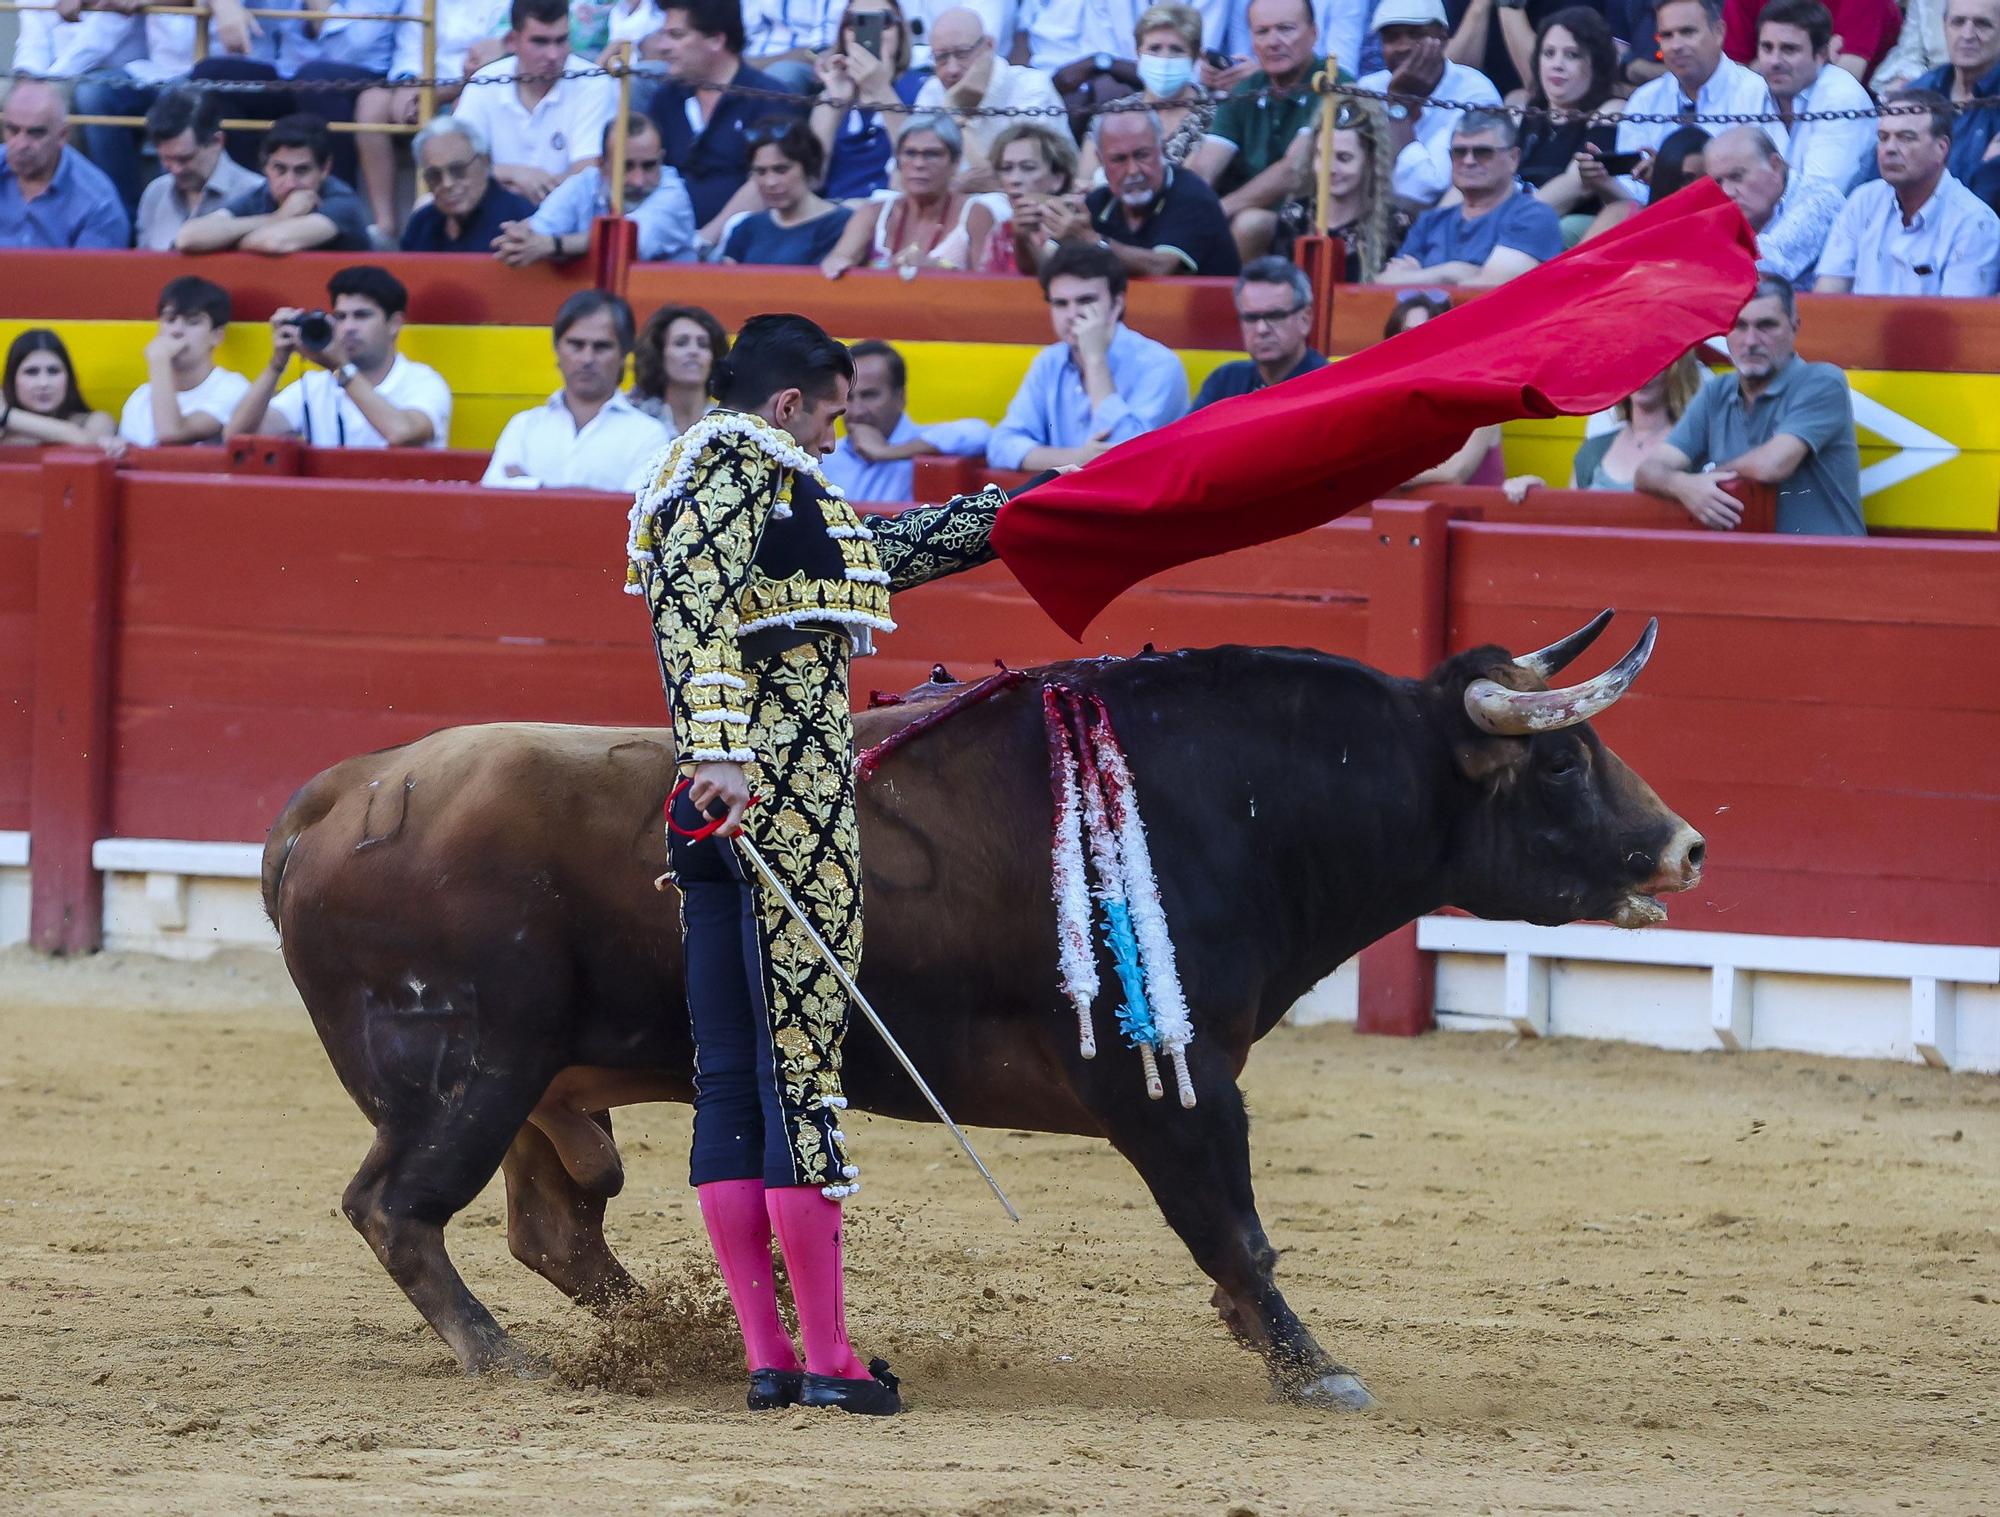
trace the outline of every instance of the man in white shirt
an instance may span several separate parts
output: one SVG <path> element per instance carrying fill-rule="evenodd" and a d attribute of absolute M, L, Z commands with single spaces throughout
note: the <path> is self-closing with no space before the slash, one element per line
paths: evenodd
<path fill-rule="evenodd" d="M 1667 73 L 1637 88 L 1619 125 L 1616 146 L 1618 154 L 1643 153 L 1644 161 L 1636 173 L 1616 181 L 1621 197 L 1645 204 L 1651 195 L 1647 184 L 1659 146 L 1681 125 L 1696 125 L 1713 134 L 1733 124 L 1716 118 L 1736 114 L 1775 114 L 1770 89 L 1760 75 L 1723 55 L 1722 0 L 1662 0 L 1656 9 L 1656 35 Z M 1634 120 L 1646 116 L 1663 117 L 1657 121 Z"/>
<path fill-rule="evenodd" d="M 119 436 L 138 446 L 165 446 L 220 442 L 233 409 L 250 386 L 242 375 L 217 367 L 213 359 L 230 319 L 231 303 L 226 290 L 206 279 L 185 275 L 164 285 L 157 302 L 158 328 L 144 351 L 149 378 L 129 397 L 121 413 Z"/>
<path fill-rule="evenodd" d="M 984 456 L 993 428 L 981 419 L 942 422 L 920 428 L 907 414 L 907 369 L 901 354 L 886 341 L 868 340 L 849 346 L 856 370 L 849 392 L 844 434 L 833 451 L 822 459 L 822 471 L 851 501 L 914 501 L 914 459 L 938 455 Z"/>
<path fill-rule="evenodd" d="M 1955 115 L 1947 99 L 1933 92 L 1911 90 L 1888 96 L 1877 127 L 1877 164 L 1881 177 L 1856 188 L 1836 221 L 1819 264 L 1818 292 L 1882 295 L 1990 296 L 2000 275 L 2000 217 L 1947 170 Z"/>
<path fill-rule="evenodd" d="M 1843 206 L 1843 196 L 1830 183 L 1794 172 L 1766 131 L 1756 126 L 1738 126 L 1716 134 L 1704 148 L 1704 170 L 1739 207 L 1757 237 L 1759 270 L 1780 275 L 1797 285 L 1807 285 Z"/>
<path fill-rule="evenodd" d="M 147 185 L 139 200 L 136 221 L 136 247 L 156 251 L 172 250 L 180 227 L 193 218 L 223 209 L 229 202 L 254 191 L 262 181 L 259 175 L 237 163 L 227 154 L 222 130 L 223 96 L 193 87 L 179 87 L 161 93 L 146 114 L 145 135 L 155 150 L 162 173 Z"/>
<path fill-rule="evenodd" d="M 554 347 L 563 385 L 545 404 L 510 418 L 497 443 L 481 483 L 490 487 L 590 489 L 631 493 L 645 484 L 648 463 L 671 438 L 665 427 L 629 403 L 618 390 L 636 337 L 633 313 L 622 297 L 588 289 L 569 296 L 553 322 Z"/>
<path fill-rule="evenodd" d="M 922 85 L 916 98 L 916 110 L 952 111 L 964 135 L 965 149 L 957 181 L 961 189 L 984 192 L 998 188 L 990 156 L 993 139 L 1018 119 L 1027 119 L 1054 130 L 1068 130 L 1061 115 L 1025 118 L 958 115 L 973 108 L 1061 108 L 1061 99 L 1052 81 L 1036 68 L 1012 64 L 1000 55 L 995 38 L 986 32 L 981 15 L 966 6 L 941 11 L 931 35 L 935 74 Z"/>
<path fill-rule="evenodd" d="M 253 381 L 230 418 L 230 434 L 296 435 L 313 447 L 446 447 L 453 398 L 437 371 L 404 358 L 395 350 L 408 302 L 406 288 L 383 268 L 359 264 L 338 271 L 328 283 L 329 313 L 308 313 L 287 306 L 273 313 L 273 360 Z M 277 387 L 294 354 L 320 367 L 278 392 Z"/>
<path fill-rule="evenodd" d="M 1430 98 L 1497 107 L 1502 103 L 1498 91 L 1483 73 L 1448 60 L 1445 51 L 1450 35 L 1442 0 L 1380 0 L 1372 17 L 1371 28 L 1379 37 L 1386 67 L 1361 77 L 1356 87 L 1419 99 Z M 1420 107 L 1402 100 L 1393 100 L 1383 108 L 1395 157 L 1391 178 L 1393 193 L 1409 210 L 1432 208 L 1451 187 L 1451 142 L 1463 110 L 1436 105 Z"/>
<path fill-rule="evenodd" d="M 1848 110 L 1871 111 L 1873 102 L 1867 90 L 1852 74 L 1830 60 L 1834 33 L 1832 16 L 1819 0 L 1769 0 L 1759 14 L 1755 70 L 1766 82 L 1785 130 L 1771 134 L 1780 140 L 1788 164 L 1796 174 L 1825 181 L 1843 195 L 1861 175 L 1873 150 L 1873 120 L 1865 116 L 1844 120 L 1797 121 L 1798 116 Z"/>
<path fill-rule="evenodd" d="M 560 75 L 595 69 L 592 60 L 570 53 L 568 0 L 513 0 L 507 55 L 477 70 L 466 83 L 453 114 L 482 128 L 492 146 L 493 174 L 503 185 L 538 205 L 565 178 L 599 162 L 604 129 L 617 113 L 617 82 L 609 77 L 565 78 Z"/>
<path fill-rule="evenodd" d="M 996 50 L 1002 58 L 1011 58 L 1015 46 L 1017 9 L 1016 0 L 969 0 L 969 6 L 979 17 L 983 32 L 993 40 Z M 918 38 L 912 61 L 920 67 L 930 61 L 929 44 L 934 37 L 936 24 L 946 10 L 957 8 L 960 0 L 905 0 L 903 8 Z M 1026 8 L 1033 10 L 1035 0 L 1027 0 Z"/>

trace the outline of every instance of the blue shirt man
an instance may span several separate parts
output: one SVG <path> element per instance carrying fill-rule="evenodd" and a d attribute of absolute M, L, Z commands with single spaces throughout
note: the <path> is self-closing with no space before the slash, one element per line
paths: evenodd
<path fill-rule="evenodd" d="M 1561 223 L 1554 211 L 1522 186 L 1517 179 L 1521 156 L 1516 123 L 1501 112 L 1471 111 L 1460 119 L 1449 142 L 1452 183 L 1462 196 L 1462 204 L 1425 211 L 1414 221 L 1398 255 L 1382 270 L 1381 283 L 1497 286 L 1562 252 Z"/>
<path fill-rule="evenodd" d="M 1189 392 L 1185 368 L 1172 350 L 1122 325 L 1127 277 L 1117 258 L 1104 248 L 1071 243 L 1043 261 L 1039 274 L 1058 341 L 1037 355 L 987 448 L 987 459 L 996 467 L 1035 471 L 1088 461 L 1111 447 L 1179 418 L 1188 410 Z"/>
<path fill-rule="evenodd" d="M 1959 110 L 1953 126 L 1951 151 L 1947 161 L 1947 170 L 1962 183 L 1972 183 L 1986 161 L 1988 146 L 2000 132 L 2000 106 L 1985 105 Z M 1950 100 L 1955 72 L 1954 66 L 1948 63 L 1919 77 L 1909 88 L 1934 91 Z M 1973 99 L 1990 100 L 2000 96 L 2000 63 L 1996 63 L 1978 79 L 1973 88 Z M 1879 178 L 1879 166 L 1871 162 L 1863 175 L 1864 179 Z"/>
<path fill-rule="evenodd" d="M 1484 266 L 1497 248 L 1513 249 L 1538 263 L 1552 258 L 1562 250 L 1561 224 L 1554 210 L 1524 188 L 1483 214 L 1473 215 L 1462 205 L 1432 210 L 1417 216 L 1399 252 L 1427 269 L 1452 263 Z"/>
<path fill-rule="evenodd" d="M 671 170 L 660 171 L 658 186 L 634 203 L 629 171 L 625 215 L 637 228 L 640 261 L 693 261 L 697 258 L 695 213 L 682 178 Z M 535 233 L 568 240 L 570 247 L 586 238 L 595 217 L 610 215 L 610 201 L 604 171 L 595 167 L 578 171 L 555 188 L 526 223 Z"/>
<path fill-rule="evenodd" d="M 13 86 L 0 117 L 0 248 L 128 248 L 132 239 L 130 221 L 119 193 L 108 176 L 66 144 L 68 122 L 62 98 L 49 84 L 27 79 Z"/>

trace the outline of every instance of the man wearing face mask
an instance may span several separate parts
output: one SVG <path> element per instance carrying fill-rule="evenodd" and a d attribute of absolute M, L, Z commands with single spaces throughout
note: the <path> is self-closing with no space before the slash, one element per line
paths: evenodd
<path fill-rule="evenodd" d="M 902 1410 L 896 1379 L 880 1359 L 864 1364 L 849 1344 L 844 1314 L 841 1202 L 859 1187 L 842 1128 L 841 1061 L 849 1010 L 843 990 L 780 903 L 757 882 L 730 835 L 744 831 L 850 973 L 858 973 L 862 933 L 848 677 L 850 659 L 892 626 L 889 592 L 973 567 L 993 556 L 988 537 L 1004 496 L 998 489 L 863 522 L 820 470 L 855 375 L 851 354 L 801 315 L 754 316 L 710 374 L 717 405 L 663 454 L 632 515 L 627 590 L 647 600 L 671 710 L 681 785 L 670 798 L 669 863 L 680 894 L 688 1000 L 697 1068 L 691 1173 L 706 1226 L 744 1336 L 751 1411 L 801 1404 L 883 1416 Z M 776 1310 L 772 1235 L 784 1254 L 805 1351 L 803 1366 Z"/>
<path fill-rule="evenodd" d="M 1089 224 L 1131 275 L 1156 276 L 1189 274 L 1227 276 L 1237 273 L 1241 262 L 1219 199 L 1207 183 L 1192 173 L 1167 166 L 1163 154 L 1163 129 L 1159 117 L 1151 110 L 1099 114 L 1092 121 L 1092 135 L 1107 182 L 1088 194 L 1085 203 Z M 1042 217 L 1046 235 L 1057 243 L 1084 232 L 1075 225 L 1083 216 L 1060 204 Z"/>

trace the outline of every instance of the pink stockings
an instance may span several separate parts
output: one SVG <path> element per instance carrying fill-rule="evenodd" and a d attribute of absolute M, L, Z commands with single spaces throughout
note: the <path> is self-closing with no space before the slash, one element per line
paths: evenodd
<path fill-rule="evenodd" d="M 849 1344 L 845 1321 L 840 1203 L 827 1199 L 816 1186 L 765 1188 L 760 1180 L 744 1179 L 706 1183 L 697 1188 L 703 1218 L 744 1337 L 748 1369 L 798 1369 L 798 1357 L 780 1319 L 774 1290 L 771 1245 L 774 1231 L 787 1266 L 806 1352 L 807 1371 L 840 1379 L 865 1379 L 868 1372 Z"/>

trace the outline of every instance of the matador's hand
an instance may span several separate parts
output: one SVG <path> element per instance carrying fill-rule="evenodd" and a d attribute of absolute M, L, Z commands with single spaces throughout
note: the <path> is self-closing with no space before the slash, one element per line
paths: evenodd
<path fill-rule="evenodd" d="M 726 838 L 739 833 L 741 820 L 751 801 L 751 794 L 743 767 L 738 762 L 710 761 L 698 765 L 691 776 L 688 797 L 696 809 L 711 820 L 715 815 L 710 803 L 720 801 L 727 810 L 727 819 L 713 836 Z"/>

